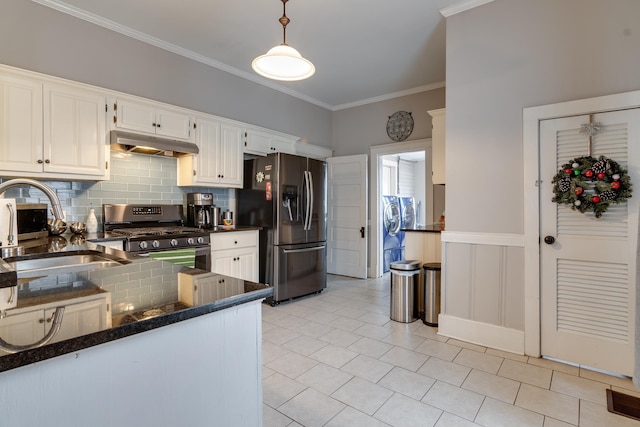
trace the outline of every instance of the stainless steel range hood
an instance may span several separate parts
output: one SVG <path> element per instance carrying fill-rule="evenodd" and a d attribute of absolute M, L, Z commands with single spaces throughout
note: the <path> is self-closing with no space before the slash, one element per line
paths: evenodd
<path fill-rule="evenodd" d="M 199 150 L 196 144 L 188 142 L 153 136 L 132 133 L 128 132 L 112 130 L 110 133 L 110 142 L 112 150 L 141 154 L 156 155 L 171 157 L 179 157 L 194 154 L 198 154 Z"/>

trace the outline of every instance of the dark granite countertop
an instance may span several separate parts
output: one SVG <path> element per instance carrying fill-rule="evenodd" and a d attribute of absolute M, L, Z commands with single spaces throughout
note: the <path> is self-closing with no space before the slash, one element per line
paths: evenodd
<path fill-rule="evenodd" d="M 29 279 L 19 279 L 17 307 L 0 311 L 0 338 L 10 343 L 22 344 L 19 335 L 1 336 L 8 331 L 3 326 L 22 313 L 44 308 L 51 309 L 102 296 L 110 300 L 109 311 L 105 314 L 107 325 L 104 329 L 45 345 L 41 347 L 8 354 L 0 348 L 0 372 L 87 348 L 248 302 L 263 299 L 272 295 L 273 290 L 270 286 L 134 255 L 115 249 L 105 247 L 85 240 L 81 242 L 58 236 L 31 242 L 25 249 L 27 257 L 37 253 L 39 258 L 55 256 L 61 254 L 81 254 L 98 253 L 108 258 L 119 260 L 122 265 L 90 271 L 65 272 Z M 154 313 L 155 317 L 143 318 Z"/>
<path fill-rule="evenodd" d="M 432 232 L 439 233 L 445 230 L 445 224 L 440 223 L 436 223 L 434 224 L 429 224 L 420 226 L 416 226 L 412 228 L 402 228 L 401 231 L 410 232 Z"/>

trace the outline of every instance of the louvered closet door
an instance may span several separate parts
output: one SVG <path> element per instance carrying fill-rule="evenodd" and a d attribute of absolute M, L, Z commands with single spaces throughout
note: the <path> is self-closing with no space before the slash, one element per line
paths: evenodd
<path fill-rule="evenodd" d="M 634 329 L 636 268 L 640 190 L 638 171 L 640 164 L 640 109 L 594 114 L 593 121 L 602 125 L 601 131 L 592 138 L 592 157 L 607 156 L 629 170 L 635 192 L 626 204 L 614 204 L 597 220 L 593 214 L 584 214 L 551 202 L 553 196 L 551 180 L 563 164 L 574 158 L 588 155 L 588 135 L 580 132 L 581 125 L 589 122 L 589 116 L 570 117 L 543 121 L 540 126 L 540 168 L 541 190 L 540 211 L 541 345 L 543 355 L 631 376 L 633 372 L 634 354 Z M 555 236 L 555 243 L 547 245 L 544 241 L 545 236 Z"/>

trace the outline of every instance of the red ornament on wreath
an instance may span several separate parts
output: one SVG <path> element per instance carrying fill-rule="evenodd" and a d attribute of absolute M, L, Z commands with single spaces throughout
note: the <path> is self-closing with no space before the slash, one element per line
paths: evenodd
<path fill-rule="evenodd" d="M 615 181 L 611 183 L 611 187 L 613 190 L 617 190 L 620 189 L 621 185 L 619 181 Z"/>
<path fill-rule="evenodd" d="M 576 187 L 574 191 L 575 194 L 579 196 L 580 195 L 585 191 L 580 187 Z"/>
<path fill-rule="evenodd" d="M 565 168 L 564 170 L 566 174 L 570 174 L 568 175 L 572 174 L 573 170 L 570 168 Z"/>
<path fill-rule="evenodd" d="M 593 177 L 593 171 L 591 169 L 587 169 L 584 173 L 585 176 L 589 178 Z"/>
<path fill-rule="evenodd" d="M 606 174 L 604 173 L 598 173 L 597 176 L 598 179 L 601 180 L 605 178 L 606 176 Z"/>
<path fill-rule="evenodd" d="M 599 203 L 600 201 L 600 197 L 596 195 L 592 196 L 592 202 L 595 203 Z"/>

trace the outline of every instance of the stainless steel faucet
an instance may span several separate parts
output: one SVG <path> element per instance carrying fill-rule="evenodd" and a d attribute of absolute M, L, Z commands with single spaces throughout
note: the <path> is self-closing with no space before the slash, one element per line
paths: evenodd
<path fill-rule="evenodd" d="M 47 196 L 51 203 L 52 212 L 56 220 L 62 221 L 64 217 L 64 214 L 62 210 L 61 203 L 56 193 L 52 188 L 41 182 L 32 179 L 24 178 L 16 178 L 4 182 L 0 184 L 0 195 L 10 188 L 27 185 L 34 187 L 42 191 Z"/>

